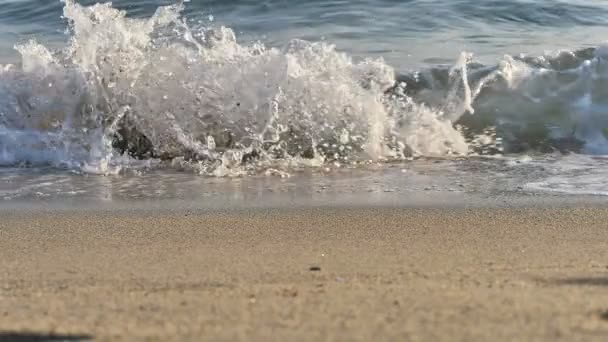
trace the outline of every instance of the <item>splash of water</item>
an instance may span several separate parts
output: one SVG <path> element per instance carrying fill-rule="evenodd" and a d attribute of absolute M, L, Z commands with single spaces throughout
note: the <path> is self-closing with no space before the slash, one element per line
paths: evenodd
<path fill-rule="evenodd" d="M 598 49 L 594 55 L 567 53 L 551 58 L 506 57 L 496 66 L 487 67 L 474 64 L 471 55 L 463 53 L 452 68 L 437 68 L 397 77 L 395 71 L 381 59 L 355 60 L 326 43 L 294 40 L 282 48 L 269 48 L 260 43 L 240 44 L 231 28 L 189 25 L 181 15 L 183 3 L 159 8 L 150 19 L 134 19 L 105 3 L 84 7 L 71 0 L 65 0 L 64 15 L 69 24 L 70 41 L 64 49 L 54 52 L 33 41 L 16 47 L 22 58 L 20 66 L 0 66 L 0 164 L 47 164 L 95 173 L 107 174 L 153 162 L 165 166 L 193 169 L 204 174 L 221 176 L 307 165 L 401 159 L 416 156 L 442 156 L 503 152 L 503 139 L 508 150 L 517 150 L 518 145 L 537 146 L 541 140 L 554 141 L 571 137 L 583 142 L 589 151 L 602 152 L 608 149 L 602 128 L 606 98 L 602 87 L 607 69 L 604 50 Z M 539 128 L 526 140 L 528 127 Z"/>
<path fill-rule="evenodd" d="M 243 161 L 254 161 L 259 165 L 278 160 L 316 160 L 316 165 L 335 160 L 342 162 L 399 158 L 412 154 L 429 155 L 466 154 L 468 149 L 464 139 L 451 123 L 459 113 L 452 113 L 450 118 L 405 96 L 387 96 L 385 92 L 395 84 L 395 71 L 381 60 L 369 59 L 357 62 L 326 43 L 295 40 L 282 49 L 269 48 L 259 43 L 244 45 L 238 43 L 233 31 L 228 28 L 190 27 L 181 16 L 182 4 L 159 8 L 150 19 L 132 19 L 109 4 L 98 4 L 88 7 L 66 0 L 63 14 L 69 23 L 71 38 L 65 50 L 53 52 L 34 42 L 16 47 L 22 57 L 21 67 L 5 66 L 0 73 L 0 125 L 1 163 L 46 163 L 77 168 L 89 172 L 111 172 L 132 161 L 128 156 L 195 162 L 201 172 L 222 175 L 229 169 L 243 171 Z M 470 97 L 463 109 L 470 109 Z"/>

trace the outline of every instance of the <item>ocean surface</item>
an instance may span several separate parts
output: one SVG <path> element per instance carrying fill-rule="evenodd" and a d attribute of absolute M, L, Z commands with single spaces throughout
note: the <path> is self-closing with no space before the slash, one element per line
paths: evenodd
<path fill-rule="evenodd" d="M 295 192 L 317 199 L 325 193 L 397 194 L 403 198 L 430 191 L 442 194 L 475 192 L 490 194 L 608 196 L 608 151 L 608 44 L 608 2 L 596 0 L 402 0 L 272 0 L 264 1 L 242 0 L 210 1 L 118 0 L 111 3 L 67 0 L 0 0 L 0 199 L 123 199 L 184 198 L 204 200 L 208 194 L 228 192 L 243 181 L 248 192 Z"/>

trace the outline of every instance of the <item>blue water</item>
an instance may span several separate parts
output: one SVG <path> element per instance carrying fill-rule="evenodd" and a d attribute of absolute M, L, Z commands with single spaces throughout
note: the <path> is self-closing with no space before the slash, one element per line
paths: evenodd
<path fill-rule="evenodd" d="M 540 55 L 548 51 L 573 50 L 597 45 L 608 38 L 608 2 L 600 0 L 434 0 L 305 0 L 234 0 L 220 1 L 194 0 L 187 3 L 186 14 L 189 19 L 208 21 L 211 14 L 216 25 L 225 25 L 234 29 L 242 41 L 260 40 L 270 45 L 280 46 L 295 38 L 317 41 L 322 39 L 356 56 L 381 56 L 398 69 L 416 69 L 425 65 L 453 62 L 461 51 L 472 52 L 480 62 L 492 63 L 505 54 L 514 55 L 522 53 Z M 61 19 L 62 5 L 59 0 L 0 0 L 0 55 L 5 60 L 15 57 L 12 45 L 32 38 L 57 45 L 65 40 L 65 22 Z M 175 1 L 153 0 L 115 0 L 112 5 L 127 11 L 130 16 L 141 17 L 150 16 L 159 5 L 171 4 Z M 81 4 L 94 4 L 96 0 L 80 0 Z"/>

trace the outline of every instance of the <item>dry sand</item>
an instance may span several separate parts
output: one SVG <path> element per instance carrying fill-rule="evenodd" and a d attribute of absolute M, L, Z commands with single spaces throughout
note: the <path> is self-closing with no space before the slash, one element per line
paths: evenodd
<path fill-rule="evenodd" d="M 99 340 L 309 341 L 313 340 L 478 341 L 608 341 L 608 209 L 388 209 L 375 208 L 325 209 L 262 210 L 231 212 L 46 212 L 5 212 L 0 215 L 0 340 L 22 341 L 45 335 L 68 339 L 89 336 Z"/>

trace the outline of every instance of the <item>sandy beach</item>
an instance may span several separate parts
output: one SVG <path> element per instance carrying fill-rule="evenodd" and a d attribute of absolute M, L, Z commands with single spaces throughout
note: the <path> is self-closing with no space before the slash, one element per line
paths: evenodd
<path fill-rule="evenodd" d="M 548 342 L 608 341 L 608 0 L 421 1 L 369 0 L 194 1 L 179 0 L 0 0 L 0 342 L 115 341 L 265 341 Z"/>
<path fill-rule="evenodd" d="M 3 212 L 0 227 L 0 341 L 26 341 L 45 336 L 55 340 L 119 340 L 308 341 L 312 340 L 351 341 L 389 340 L 402 341 L 560 341 L 587 340 L 605 341 L 608 336 L 608 209 L 484 209 L 310 208 L 282 210 L 198 211 L 149 212 L 143 211 L 36 211 Z"/>

